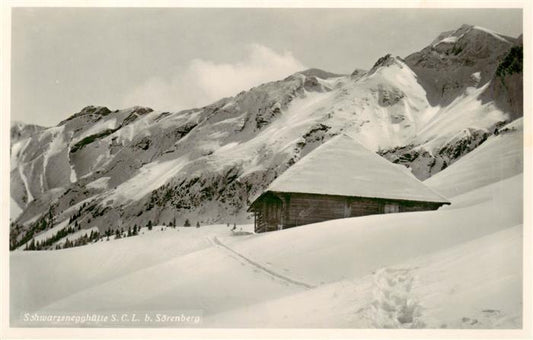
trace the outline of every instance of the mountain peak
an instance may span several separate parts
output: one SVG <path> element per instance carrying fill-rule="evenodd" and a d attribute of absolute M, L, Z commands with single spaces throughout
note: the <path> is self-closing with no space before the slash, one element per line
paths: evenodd
<path fill-rule="evenodd" d="M 354 70 L 351 74 L 351 76 L 358 77 L 362 76 L 362 75 L 366 74 L 367 71 L 366 71 L 362 69 L 358 69 L 358 68 Z"/>
<path fill-rule="evenodd" d="M 380 68 L 389 67 L 393 65 L 397 65 L 401 68 L 403 68 L 402 62 L 400 58 L 398 57 L 394 57 L 390 54 L 386 54 L 386 55 L 378 59 L 369 72 L 369 74 L 373 74 L 375 72 Z"/>
<path fill-rule="evenodd" d="M 474 27 L 474 25 L 466 24 L 462 24 L 459 29 L 459 30 L 463 30 L 470 29 Z"/>
<path fill-rule="evenodd" d="M 378 59 L 376 63 L 374 64 L 373 68 L 379 67 L 382 66 L 387 67 L 399 63 L 398 57 L 394 57 L 390 54 L 386 54 L 386 55 Z"/>
<path fill-rule="evenodd" d="M 105 115 L 109 114 L 112 111 L 107 108 L 108 107 L 102 106 L 98 106 L 90 105 L 85 107 L 79 112 L 82 114 L 89 114 L 89 113 Z"/>
<path fill-rule="evenodd" d="M 129 113 L 135 113 L 141 115 L 143 115 L 155 111 L 151 108 L 146 106 L 135 105 L 135 106 L 129 108 L 126 110 L 131 112 Z"/>
<path fill-rule="evenodd" d="M 478 26 L 466 24 L 462 24 L 458 29 L 441 33 L 431 44 L 432 47 L 442 44 L 456 44 L 459 40 L 466 41 L 478 41 L 481 39 L 495 39 L 501 42 L 508 43 L 512 43 L 515 39 L 503 35 L 486 28 Z"/>
<path fill-rule="evenodd" d="M 92 115 L 102 116 L 106 116 L 112 112 L 110 109 L 104 106 L 99 106 L 89 105 L 85 107 L 81 110 L 81 111 L 72 115 L 66 119 L 60 122 L 58 125 L 62 125 L 69 121 L 70 121 L 81 116 Z"/>

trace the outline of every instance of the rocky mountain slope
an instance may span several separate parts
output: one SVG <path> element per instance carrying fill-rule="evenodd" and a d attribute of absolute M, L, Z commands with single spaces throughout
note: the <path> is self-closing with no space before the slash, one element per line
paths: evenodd
<path fill-rule="evenodd" d="M 445 106 L 450 104 L 468 88 L 472 86 L 477 87 L 482 86 L 491 80 L 498 66 L 512 45 L 516 43 L 518 39 L 505 36 L 480 27 L 469 25 L 462 25 L 459 29 L 441 34 L 428 46 L 418 52 L 412 54 L 405 58 L 406 63 L 417 75 L 420 82 L 428 93 L 428 100 L 432 106 L 438 105 Z"/>
<path fill-rule="evenodd" d="M 424 88 L 433 113 L 433 118 L 410 144 L 382 152 L 383 156 L 394 162 L 409 166 L 418 178 L 425 179 L 435 174 L 478 146 L 506 122 L 512 121 L 523 115 L 522 44 L 522 35 L 517 39 L 505 36 L 477 26 L 463 25 L 458 30 L 443 33 L 424 49 L 405 58 L 405 62 L 415 73 L 419 82 Z"/>
<path fill-rule="evenodd" d="M 75 228 L 113 232 L 110 228 L 117 228 L 155 224 L 183 224 L 186 219 L 203 223 L 225 223 L 242 222 L 250 218 L 245 212 L 251 197 L 259 193 L 282 172 L 332 136 L 344 132 L 356 138 L 365 146 L 392 161 L 407 166 L 420 179 L 425 179 L 445 168 L 482 143 L 501 126 L 521 116 L 522 78 L 520 41 L 475 26 L 463 26 L 457 30 L 441 34 L 430 46 L 404 59 L 387 55 L 379 59 L 369 71 L 357 70 L 345 76 L 314 69 L 294 74 L 282 80 L 261 85 L 204 107 L 177 112 L 157 112 L 144 106 L 112 111 L 105 107 L 89 106 L 52 128 L 30 127 L 17 124 L 12 127 L 11 164 L 11 203 L 20 207 L 20 214 L 11 216 L 11 248 L 20 247 L 38 234 L 62 223 Z"/>

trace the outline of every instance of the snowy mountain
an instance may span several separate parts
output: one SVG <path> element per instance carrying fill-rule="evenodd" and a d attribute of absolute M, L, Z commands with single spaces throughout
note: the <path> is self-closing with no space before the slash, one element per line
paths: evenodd
<path fill-rule="evenodd" d="M 418 52 L 412 54 L 405 58 L 407 64 L 417 75 L 419 80 L 428 93 L 428 100 L 433 106 L 438 105 L 445 106 L 451 103 L 469 87 L 473 86 L 478 88 L 484 85 L 492 79 L 498 66 L 512 45 L 516 43 L 518 39 L 505 36 L 481 27 L 469 25 L 462 25 L 459 29 L 441 34 L 428 46 Z"/>
<path fill-rule="evenodd" d="M 425 179 L 438 172 L 485 141 L 488 136 L 505 123 L 522 116 L 523 87 L 522 89 L 522 40 L 508 37 L 477 26 L 463 25 L 458 30 L 442 33 L 427 47 L 405 58 L 405 62 L 415 73 L 419 82 L 424 88 L 431 107 L 428 111 L 432 117 L 410 144 L 382 152 L 382 155 L 392 161 L 410 166 L 417 177 Z"/>
<path fill-rule="evenodd" d="M 250 198 L 258 194 L 290 166 L 330 138 L 342 132 L 355 138 L 367 148 L 377 152 L 393 162 L 405 165 L 421 180 L 438 173 L 483 143 L 506 124 L 522 116 L 522 52 L 519 39 L 510 38 L 478 27 L 465 25 L 455 31 L 442 34 L 430 45 L 404 59 L 388 55 L 379 59 L 369 71 L 356 70 L 350 75 L 339 75 L 316 69 L 299 72 L 279 81 L 264 84 L 204 107 L 177 112 L 158 112 L 144 106 L 112 111 L 105 107 L 88 106 L 54 127 L 46 128 L 26 126 L 19 123 L 11 127 L 11 204 L 21 209 L 12 209 L 11 243 L 13 248 L 20 247 L 36 236 L 60 224 L 88 230 L 112 231 L 117 228 L 155 224 L 183 224 L 186 219 L 208 223 L 245 222 L 249 217 L 245 212 Z"/>

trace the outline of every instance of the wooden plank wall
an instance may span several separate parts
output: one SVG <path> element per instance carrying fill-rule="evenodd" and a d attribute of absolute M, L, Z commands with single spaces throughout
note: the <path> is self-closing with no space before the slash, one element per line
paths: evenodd
<path fill-rule="evenodd" d="M 379 214 L 384 213 L 384 208 L 385 202 L 373 199 L 363 198 L 348 198 L 349 203 L 351 212 L 350 217 L 355 217 L 375 214 Z"/>
<path fill-rule="evenodd" d="M 284 228 L 313 223 L 334 219 L 349 217 L 356 217 L 384 213 L 386 204 L 398 204 L 400 212 L 420 211 L 437 209 L 440 205 L 436 203 L 422 202 L 414 202 L 395 200 L 386 200 L 374 198 L 363 198 L 336 196 L 307 194 L 293 193 L 288 201 L 288 208 L 286 220 L 284 224 Z"/>
<path fill-rule="evenodd" d="M 292 194 L 288 206 L 289 211 L 286 223 L 287 227 L 319 222 L 332 219 L 343 218 L 345 210 L 345 198 L 343 197 L 302 194 Z"/>
<path fill-rule="evenodd" d="M 283 228 L 288 228 L 301 225 L 320 222 L 340 218 L 362 216 L 385 213 L 385 204 L 398 204 L 399 208 L 399 212 L 408 212 L 417 211 L 434 210 L 442 205 L 438 203 L 405 201 L 397 200 L 389 200 L 374 198 L 364 198 L 310 194 L 292 193 L 278 193 L 266 197 L 258 203 L 254 210 L 257 218 L 255 228 L 256 232 L 272 231 L 278 229 L 278 225 L 283 224 Z"/>

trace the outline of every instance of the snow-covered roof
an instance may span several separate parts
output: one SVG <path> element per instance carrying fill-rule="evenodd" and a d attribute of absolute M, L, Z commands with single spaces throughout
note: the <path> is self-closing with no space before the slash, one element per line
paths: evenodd
<path fill-rule="evenodd" d="M 416 178 L 404 166 L 394 164 L 365 148 L 350 136 L 342 134 L 328 141 L 303 158 L 272 182 L 266 191 L 277 192 L 306 193 L 360 197 L 366 197 L 430 202 L 449 203 L 447 199 L 429 188 Z"/>

